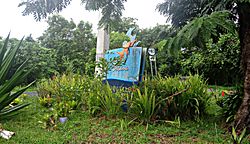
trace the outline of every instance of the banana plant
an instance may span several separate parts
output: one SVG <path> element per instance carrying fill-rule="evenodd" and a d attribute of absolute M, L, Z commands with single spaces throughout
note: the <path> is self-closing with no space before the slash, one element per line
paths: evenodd
<path fill-rule="evenodd" d="M 24 67 L 27 61 L 24 62 L 14 73 L 10 73 L 11 67 L 13 65 L 16 54 L 22 43 L 23 39 L 20 42 L 16 47 L 8 47 L 9 40 L 10 34 L 9 34 L 5 40 L 3 45 L 0 49 L 0 120 L 13 115 L 18 113 L 17 112 L 17 111 L 29 105 L 30 104 L 20 104 L 13 106 L 10 105 L 12 101 L 13 101 L 21 95 L 25 90 L 31 86 L 34 82 L 33 82 L 25 87 L 22 88 L 15 92 L 12 92 L 15 87 L 19 85 L 22 80 L 27 77 L 27 76 L 30 71 L 25 71 Z"/>

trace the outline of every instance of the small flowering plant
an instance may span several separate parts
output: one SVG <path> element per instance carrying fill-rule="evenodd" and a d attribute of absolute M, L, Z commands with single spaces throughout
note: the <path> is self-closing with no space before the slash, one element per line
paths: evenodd
<path fill-rule="evenodd" d="M 223 116 L 226 120 L 226 122 L 232 122 L 234 120 L 234 116 L 236 113 L 242 101 L 243 95 L 243 91 L 241 86 L 239 86 L 232 90 L 222 90 L 219 92 L 219 96 L 216 102 L 216 103 L 220 108 L 221 106 L 221 111 Z"/>
<path fill-rule="evenodd" d="M 223 90 L 221 93 L 222 98 L 223 97 L 225 96 L 225 92 Z"/>

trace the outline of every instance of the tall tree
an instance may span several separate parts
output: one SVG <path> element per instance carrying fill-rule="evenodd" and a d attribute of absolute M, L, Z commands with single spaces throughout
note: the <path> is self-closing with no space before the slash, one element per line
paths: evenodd
<path fill-rule="evenodd" d="M 72 20 L 70 21 L 67 20 L 63 17 L 59 15 L 53 15 L 53 16 L 48 18 L 47 22 L 49 26 L 48 27 L 44 32 L 42 36 L 38 38 L 41 42 L 41 44 L 45 47 L 50 48 L 54 48 L 57 44 L 58 46 L 57 42 L 60 40 L 64 40 L 65 42 L 70 41 L 73 37 L 73 30 L 76 26 L 76 25 Z"/>
<path fill-rule="evenodd" d="M 127 32 L 129 28 L 134 28 L 138 30 L 139 30 L 139 25 L 137 24 L 137 20 L 136 18 L 128 17 L 123 17 L 121 21 L 114 23 L 113 22 L 110 26 L 110 31 L 113 32 L 125 33 Z"/>
<path fill-rule="evenodd" d="M 169 25 L 158 25 L 152 28 L 149 28 L 141 29 L 138 38 L 142 43 L 141 45 L 148 48 L 153 46 L 161 41 L 166 39 L 166 37 L 169 37 L 171 33 L 171 30 Z"/>
<path fill-rule="evenodd" d="M 92 32 L 92 25 L 87 22 L 80 21 L 80 22 L 76 27 L 76 25 L 73 20 L 68 21 L 63 17 L 59 15 L 54 15 L 51 17 L 49 17 L 47 22 L 49 26 L 48 27 L 45 31 L 41 37 L 39 37 L 39 41 L 41 42 L 42 46 L 52 49 L 56 50 L 56 55 L 58 70 L 60 73 L 65 71 L 68 68 L 67 61 L 74 63 L 72 65 L 76 70 L 80 70 L 82 73 L 84 70 L 84 68 L 89 58 L 91 59 L 92 61 L 92 57 L 90 58 L 89 54 L 92 48 L 94 48 L 95 44 L 95 38 Z"/>
<path fill-rule="evenodd" d="M 250 0 L 244 0 L 246 1 L 241 0 L 241 1 L 242 2 L 238 1 L 237 6 L 237 10 L 239 14 L 239 22 L 240 28 L 239 32 L 241 48 L 241 57 L 243 69 L 244 79 L 244 95 L 242 103 L 237 113 L 236 120 L 236 124 L 241 130 L 245 127 L 249 128 L 248 129 L 248 132 L 250 132 L 250 20 Z"/>
<path fill-rule="evenodd" d="M 177 36 L 171 39 L 168 44 L 169 47 L 179 48 L 183 47 L 192 46 L 197 46 L 202 47 L 204 43 L 210 39 L 214 35 L 218 35 L 218 28 L 222 29 L 225 31 L 229 31 L 233 33 L 234 29 L 233 26 L 239 26 L 239 31 L 238 31 L 240 39 L 241 51 L 241 60 L 244 77 L 244 97 L 241 105 L 236 115 L 235 124 L 238 130 L 242 130 L 247 127 L 247 132 L 250 132 L 250 20 L 249 22 L 250 16 L 250 0 L 225 0 L 219 1 L 213 0 L 207 5 L 206 9 L 213 6 L 214 10 L 221 10 L 230 8 L 234 8 L 235 12 L 238 16 L 238 24 L 234 25 L 236 23 L 228 19 L 231 17 L 232 12 L 224 11 L 214 12 L 210 15 L 206 15 L 196 18 L 189 22 L 178 32 Z"/>

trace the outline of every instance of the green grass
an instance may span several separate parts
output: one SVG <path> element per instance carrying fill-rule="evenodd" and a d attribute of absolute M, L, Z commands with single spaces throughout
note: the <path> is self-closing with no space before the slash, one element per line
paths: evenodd
<path fill-rule="evenodd" d="M 0 137 L 0 143 L 11 144 L 18 144 L 20 143 L 25 144 L 29 143 L 36 144 L 58 144 L 67 143 L 71 144 L 82 143 L 175 143 L 202 143 L 200 144 L 209 143 L 231 143 L 231 139 L 230 136 L 223 127 L 220 120 L 215 117 L 211 117 L 205 118 L 197 122 L 191 121 L 181 123 L 180 127 L 176 127 L 166 123 L 158 124 L 152 124 L 147 126 L 136 123 L 130 124 L 127 128 L 125 127 L 121 128 L 121 119 L 108 119 L 105 117 L 96 118 L 92 117 L 86 112 L 78 111 L 70 115 L 69 120 L 64 124 L 59 123 L 54 130 L 50 130 L 43 128 L 43 124 L 39 123 L 43 116 L 43 108 L 38 103 L 37 97 L 30 97 L 27 99 L 33 103 L 30 106 L 22 110 L 20 114 L 15 116 L 8 120 L 0 121 L 4 129 L 12 131 L 16 133 L 10 140 L 5 140 Z"/>

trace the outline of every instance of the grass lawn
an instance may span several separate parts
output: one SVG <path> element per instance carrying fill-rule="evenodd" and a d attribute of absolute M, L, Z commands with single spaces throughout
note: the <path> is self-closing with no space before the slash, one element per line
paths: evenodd
<path fill-rule="evenodd" d="M 127 127 L 121 127 L 121 119 L 106 119 L 105 117 L 97 118 L 92 117 L 86 112 L 78 111 L 70 115 L 69 120 L 64 124 L 58 124 L 55 130 L 50 130 L 43 128 L 43 124 L 38 122 L 43 118 L 43 108 L 38 103 L 37 97 L 30 97 L 28 98 L 32 103 L 30 106 L 22 110 L 21 113 L 8 120 L 0 121 L 6 130 L 14 131 L 16 134 L 9 140 L 0 139 L 0 143 L 9 144 L 16 144 L 20 143 L 27 144 L 57 144 L 68 143 L 72 144 L 79 143 L 202 143 L 200 144 L 209 143 L 232 143 L 230 136 L 223 127 L 220 120 L 217 118 L 212 116 L 196 122 L 190 121 L 181 123 L 180 127 L 175 126 L 165 123 L 155 125 L 153 124 L 147 126 L 134 123 Z"/>

